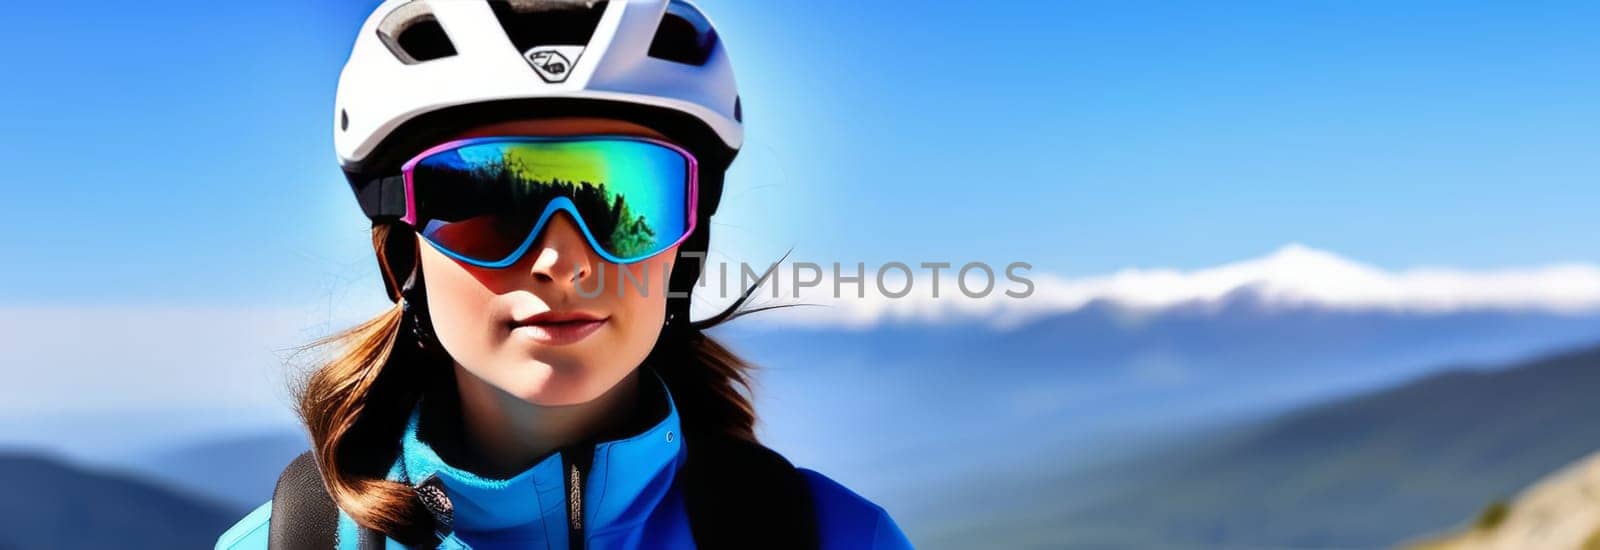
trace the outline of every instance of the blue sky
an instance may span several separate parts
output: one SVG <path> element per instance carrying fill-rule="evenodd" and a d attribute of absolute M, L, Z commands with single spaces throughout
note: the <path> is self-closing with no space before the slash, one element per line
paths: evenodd
<path fill-rule="evenodd" d="M 1102 273 L 1129 266 L 1197 268 L 1264 254 L 1295 241 L 1391 269 L 1428 264 L 1480 268 L 1598 260 L 1600 147 L 1600 5 L 1590 2 L 1077 2 L 983 3 L 704 0 L 731 49 L 745 98 L 748 145 L 732 176 L 716 232 L 718 247 L 739 259 L 767 262 L 792 246 L 797 257 L 817 261 L 1030 261 L 1041 271 L 1070 275 Z M 7 85 L 1 108 L 4 216 L 0 216 L 0 304 L 258 304 L 315 302 L 349 294 L 379 296 L 364 224 L 336 168 L 331 145 L 332 98 L 338 72 L 364 14 L 377 2 L 290 0 L 251 3 L 174 0 L 132 8 L 117 2 L 24 2 L 8 8 Z"/>

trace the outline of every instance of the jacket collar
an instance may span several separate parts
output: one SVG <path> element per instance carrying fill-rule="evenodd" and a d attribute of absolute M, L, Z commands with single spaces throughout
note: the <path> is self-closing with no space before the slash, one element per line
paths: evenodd
<path fill-rule="evenodd" d="M 458 534 L 496 532 L 496 538 L 506 535 L 532 540 L 565 541 L 568 507 L 562 454 L 553 452 L 525 471 L 503 480 L 484 477 L 445 462 L 418 434 L 422 409 L 420 401 L 412 410 L 402 441 L 402 453 L 391 468 L 388 478 L 419 486 L 433 477 L 441 481 L 452 511 L 451 526 Z M 583 491 L 585 531 L 592 533 L 605 530 L 608 526 L 634 523 L 660 503 L 686 455 L 678 411 L 665 383 L 652 367 L 644 366 L 649 375 L 641 377 L 641 388 L 648 384 L 666 398 L 666 412 L 653 425 L 630 436 L 596 443 Z M 497 533 L 508 529 L 521 533 Z"/>

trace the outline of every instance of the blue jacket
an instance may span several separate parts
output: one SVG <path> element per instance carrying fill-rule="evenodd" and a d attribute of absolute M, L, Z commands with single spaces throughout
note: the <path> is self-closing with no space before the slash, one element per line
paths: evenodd
<path fill-rule="evenodd" d="M 583 486 L 583 531 L 587 548 L 693 548 L 693 540 L 677 475 L 686 455 L 677 409 L 667 391 L 668 415 L 649 429 L 627 438 L 596 444 L 588 480 Z M 420 406 L 414 409 L 402 440 L 402 454 L 390 469 L 388 479 L 410 483 L 436 475 L 454 508 L 453 529 L 437 548 L 453 550 L 534 549 L 568 549 L 567 505 L 561 453 L 556 453 L 508 480 L 487 479 L 445 463 L 430 446 L 417 437 Z M 816 471 L 799 467 L 813 494 L 823 549 L 910 549 L 911 544 L 886 510 Z M 271 504 L 270 500 L 255 509 L 219 537 L 216 550 L 266 550 Z M 342 510 L 338 530 L 339 548 L 355 550 L 357 526 Z M 666 386 L 656 375 L 640 378 L 657 382 L 665 393 Z M 389 539 L 386 548 L 407 548 Z"/>

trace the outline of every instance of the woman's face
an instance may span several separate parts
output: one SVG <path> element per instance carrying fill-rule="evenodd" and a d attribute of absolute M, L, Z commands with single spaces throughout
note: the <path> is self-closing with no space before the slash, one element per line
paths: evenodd
<path fill-rule="evenodd" d="M 418 243 L 429 312 L 437 337 L 457 364 L 468 373 L 524 401 L 541 406 L 571 405 L 591 401 L 613 387 L 641 363 L 655 344 L 665 317 L 665 288 L 677 250 L 676 246 L 648 259 L 625 266 L 605 261 L 590 247 L 573 218 L 563 211 L 552 217 L 527 253 L 515 264 L 503 269 L 483 268 L 455 261 L 419 238 Z M 661 138 L 660 134 L 642 126 L 608 119 L 567 118 L 508 122 L 476 128 L 458 136 L 616 134 Z M 595 320 L 549 323 L 533 318 L 542 314 Z M 618 284 L 621 269 L 629 272 L 626 284 Z M 641 291 L 637 281 L 647 281 Z"/>

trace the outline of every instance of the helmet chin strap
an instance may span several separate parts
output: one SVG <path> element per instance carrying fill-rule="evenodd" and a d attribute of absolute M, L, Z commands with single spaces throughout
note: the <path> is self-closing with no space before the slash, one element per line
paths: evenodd
<path fill-rule="evenodd" d="M 692 292 L 699 281 L 708 249 L 710 225 L 709 220 L 710 216 L 703 213 L 696 213 L 700 217 L 695 230 L 679 247 L 671 272 L 668 284 L 669 291 L 666 303 L 667 314 L 665 327 L 669 332 L 689 330 L 692 326 L 690 314 L 692 302 Z M 685 253 L 700 255 L 700 261 L 685 260 Z"/>
<path fill-rule="evenodd" d="M 675 334 L 688 331 L 692 326 L 689 316 L 688 305 L 688 300 L 673 300 L 669 299 L 667 306 L 667 310 L 662 329 L 663 334 Z"/>
<path fill-rule="evenodd" d="M 402 330 L 409 328 L 418 348 L 428 352 L 443 353 L 443 348 L 434 331 L 427 307 L 427 301 L 421 266 L 419 262 L 412 270 L 401 290 L 402 318 Z"/>

